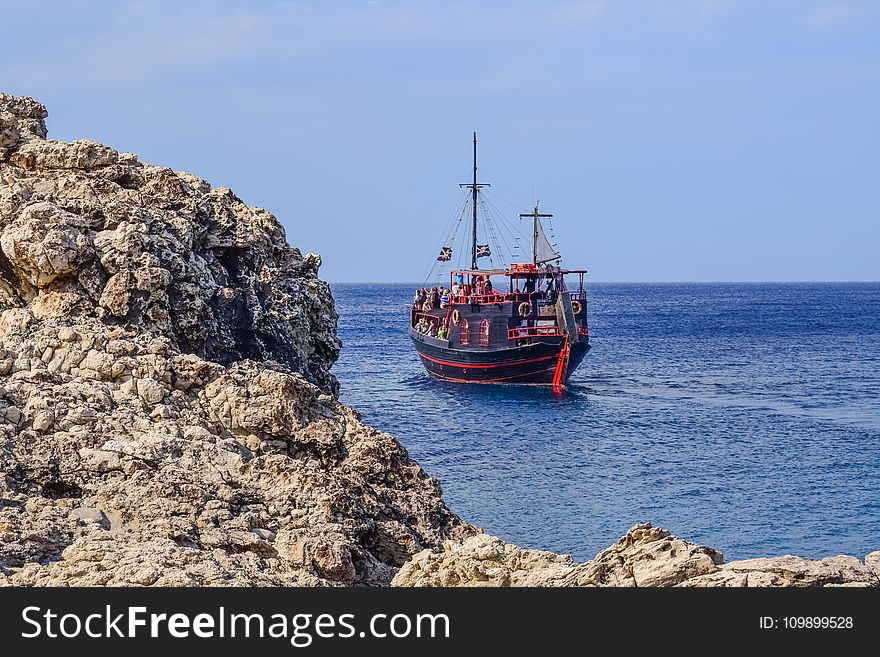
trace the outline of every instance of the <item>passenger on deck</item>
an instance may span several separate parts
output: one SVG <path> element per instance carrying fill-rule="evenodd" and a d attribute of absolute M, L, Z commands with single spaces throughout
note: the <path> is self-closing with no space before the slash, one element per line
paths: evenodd
<path fill-rule="evenodd" d="M 462 291 L 461 285 L 456 281 L 457 282 L 454 282 L 451 289 L 451 293 L 453 298 L 457 297 L 461 295 Z"/>
<path fill-rule="evenodd" d="M 438 332 L 437 323 L 433 322 L 430 325 L 429 329 L 428 334 L 431 337 L 437 337 Z"/>
<path fill-rule="evenodd" d="M 437 334 L 438 339 L 445 340 L 447 339 L 447 330 L 444 324 L 439 327 Z"/>
<path fill-rule="evenodd" d="M 449 303 L 449 291 L 443 288 L 440 300 L 440 308 L 446 308 Z"/>
<path fill-rule="evenodd" d="M 493 293 L 493 287 L 490 279 L 487 275 L 485 282 L 484 288 L 485 294 L 490 295 Z"/>

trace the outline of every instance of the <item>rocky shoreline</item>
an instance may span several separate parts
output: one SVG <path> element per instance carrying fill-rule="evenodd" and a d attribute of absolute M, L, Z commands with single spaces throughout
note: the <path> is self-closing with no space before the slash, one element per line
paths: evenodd
<path fill-rule="evenodd" d="M 619 542 L 582 565 L 566 557 L 506 544 L 458 518 L 443 504 L 440 487 L 392 436 L 363 425 L 357 413 L 341 404 L 331 368 L 339 353 L 334 302 L 329 286 L 318 278 L 321 257 L 291 247 L 276 217 L 195 176 L 140 162 L 137 157 L 92 141 L 60 142 L 47 139 L 46 108 L 32 99 L 0 94 L 0 585 L 112 585 L 173 586 L 238 585 L 399 586 L 879 586 L 880 554 L 812 560 L 789 557 L 723 563 L 720 552 L 686 542 L 650 525 L 636 525 Z"/>
<path fill-rule="evenodd" d="M 486 534 L 478 534 L 461 541 L 447 541 L 441 551 L 426 550 L 416 555 L 400 569 L 391 583 L 395 586 L 420 586 L 425 587 L 472 586 L 489 587 L 522 586 L 707 587 L 810 587 L 841 586 L 880 587 L 880 551 L 870 553 L 863 562 L 852 556 L 837 556 L 814 560 L 791 556 L 742 560 L 725 563 L 721 552 L 688 542 L 649 524 L 640 524 L 633 527 L 614 545 L 600 552 L 592 561 L 577 564 L 569 557 L 543 551 L 523 549 Z"/>

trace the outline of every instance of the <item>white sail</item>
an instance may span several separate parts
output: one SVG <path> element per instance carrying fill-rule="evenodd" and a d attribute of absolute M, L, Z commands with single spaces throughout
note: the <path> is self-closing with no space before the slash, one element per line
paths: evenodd
<path fill-rule="evenodd" d="M 534 256 L 536 264 L 542 264 L 549 261 L 559 259 L 561 256 L 550 243 L 543 230 L 540 219 L 536 219 L 535 225 L 534 246 Z"/>

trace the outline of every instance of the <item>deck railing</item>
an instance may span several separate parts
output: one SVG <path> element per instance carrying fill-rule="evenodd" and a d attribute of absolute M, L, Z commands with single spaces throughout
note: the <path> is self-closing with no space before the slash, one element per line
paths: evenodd
<path fill-rule="evenodd" d="M 492 294 L 478 295 L 471 295 L 467 296 L 463 295 L 454 296 L 449 299 L 451 303 L 463 304 L 472 303 L 478 304 L 487 303 L 503 303 L 508 295 L 501 293 L 490 293 Z"/>
<path fill-rule="evenodd" d="M 544 337 L 548 336 L 555 337 L 565 335 L 560 332 L 558 327 L 554 326 L 532 326 L 530 327 L 519 327 L 508 329 L 508 339 L 516 339 L 532 337 Z"/>
<path fill-rule="evenodd" d="M 517 339 L 535 337 L 561 337 L 566 335 L 555 326 L 534 326 L 532 327 L 519 327 L 508 329 L 508 339 L 512 340 Z M 579 325 L 578 332 L 579 336 L 589 337 L 589 332 L 588 327 Z"/>

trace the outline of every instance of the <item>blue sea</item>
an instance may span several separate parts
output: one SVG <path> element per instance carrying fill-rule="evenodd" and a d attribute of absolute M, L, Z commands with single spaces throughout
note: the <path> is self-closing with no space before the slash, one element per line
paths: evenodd
<path fill-rule="evenodd" d="M 341 356 L 335 368 L 344 402 L 360 411 L 367 423 L 393 434 L 442 486 L 446 503 L 462 517 L 516 545 L 562 552 L 584 561 L 616 541 L 633 524 L 646 521 L 723 552 L 727 560 L 792 553 L 813 558 L 838 554 L 864 555 L 880 548 L 880 284 L 595 284 L 588 287 L 592 349 L 563 392 L 540 387 L 451 384 L 430 379 L 417 358 L 407 334 L 408 305 L 415 284 L 333 284 L 340 320 Z"/>

